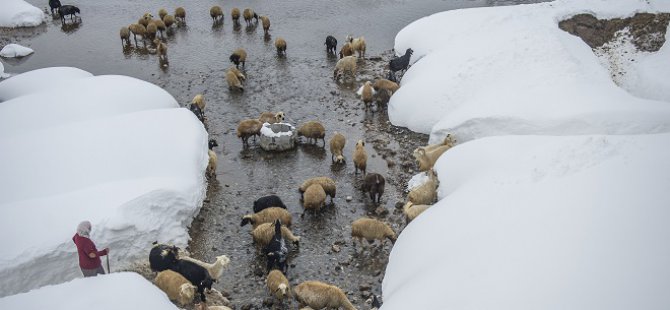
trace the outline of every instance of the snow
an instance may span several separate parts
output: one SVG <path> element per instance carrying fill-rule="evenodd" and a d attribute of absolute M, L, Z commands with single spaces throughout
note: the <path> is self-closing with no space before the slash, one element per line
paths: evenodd
<path fill-rule="evenodd" d="M 23 0 L 2 0 L 2 10 L 0 10 L 0 27 L 16 28 L 17 27 L 33 27 L 42 24 L 45 18 L 45 14 L 38 8 L 31 5 Z"/>
<path fill-rule="evenodd" d="M 0 299 L 0 309 L 40 309 L 59 310 L 86 309 L 107 310 L 130 309 L 179 309 L 171 303 L 165 293 L 148 281 L 136 273 L 124 272 L 122 273 L 113 273 L 109 275 L 78 279 L 59 285 L 45 287 L 26 293 L 7 297 Z"/>
<path fill-rule="evenodd" d="M 6 73 L 5 74 L 4 67 L 4 66 L 1 61 L 0 64 L 0 79 L 8 78 L 10 75 Z"/>
<path fill-rule="evenodd" d="M 0 184 L 0 209 L 3 215 L 0 220 L 0 296 L 22 292 L 45 285 L 63 282 L 81 276 L 77 261 L 76 249 L 71 239 L 79 222 L 88 219 L 93 225 L 92 238 L 99 248 L 110 247 L 110 264 L 115 271 L 146 257 L 153 241 L 169 242 L 185 246 L 188 240 L 187 228 L 201 205 L 205 192 L 204 171 L 207 165 L 207 134 L 201 122 L 187 109 L 179 108 L 175 99 L 160 87 L 137 79 L 123 76 L 93 76 L 87 72 L 72 68 L 49 68 L 18 75 L 0 83 L 0 98 L 14 98 L 0 103 Z M 67 85 L 67 91 L 37 86 L 44 81 L 55 81 L 60 85 Z"/>
<path fill-rule="evenodd" d="M 290 131 L 282 132 L 274 132 L 270 127 L 271 124 L 266 122 L 267 123 L 264 123 L 260 131 L 260 132 L 262 136 L 270 137 L 274 137 L 276 138 L 284 136 L 292 136 L 294 131 L 295 131 L 295 127 L 293 126 L 289 123 L 278 123 L 276 124 L 287 125 L 290 127 Z"/>
<path fill-rule="evenodd" d="M 401 87 L 390 100 L 389 117 L 393 124 L 431 135 L 431 141 L 439 141 L 450 131 L 462 142 L 480 137 L 513 134 L 573 135 L 578 134 L 634 134 L 669 131 L 670 106 L 666 95 L 638 97 L 633 94 L 646 92 L 629 92 L 617 86 L 593 52 L 581 39 L 557 28 L 558 21 L 578 13 L 593 12 L 600 18 L 631 16 L 638 11 L 656 12 L 670 9 L 670 2 L 666 1 L 600 1 L 569 0 L 538 4 L 461 10 L 442 12 L 417 20 L 400 31 L 396 37 L 395 51 L 404 51 L 410 46 L 415 52 L 411 61 L 416 61 L 402 79 Z M 647 63 L 640 65 L 641 71 L 650 72 L 639 84 L 644 85 L 649 78 L 659 81 L 649 87 L 666 85 L 668 79 L 660 78 L 670 75 L 666 46 L 660 55 L 646 57 Z M 445 29 L 438 37 L 434 37 L 435 29 Z M 662 93 L 670 92 L 666 86 Z"/>
<path fill-rule="evenodd" d="M 31 49 L 17 44 L 6 44 L 0 51 L 0 56 L 9 58 L 18 57 L 23 57 L 31 54 L 35 51 Z"/>

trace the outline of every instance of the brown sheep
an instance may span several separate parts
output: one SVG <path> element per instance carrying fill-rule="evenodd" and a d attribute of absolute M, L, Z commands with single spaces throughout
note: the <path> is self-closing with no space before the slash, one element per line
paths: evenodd
<path fill-rule="evenodd" d="M 410 201 L 403 206 L 403 214 L 405 215 L 407 224 L 413 220 L 426 210 L 432 206 L 430 205 L 417 205 Z"/>
<path fill-rule="evenodd" d="M 366 172 L 367 157 L 367 154 L 365 150 L 365 143 L 363 140 L 359 140 L 356 144 L 354 153 L 353 154 L 353 158 L 355 169 L 355 173 L 357 174 L 360 169 L 363 173 L 364 176 Z"/>
<path fill-rule="evenodd" d="M 213 22 L 218 22 L 220 17 L 221 21 L 223 20 L 224 16 L 222 8 L 219 6 L 212 6 L 210 10 L 210 15 L 213 20 Z"/>
<path fill-rule="evenodd" d="M 259 120 L 263 123 L 267 123 L 271 124 L 276 123 L 282 123 L 285 117 L 285 113 L 280 111 L 276 113 L 272 112 L 264 112 L 259 116 Z"/>
<path fill-rule="evenodd" d="M 384 239 L 388 239 L 394 244 L 396 240 L 396 234 L 389 225 L 385 223 L 375 219 L 362 217 L 356 220 L 352 224 L 352 237 L 358 239 L 362 245 L 362 238 L 370 242 L 377 240 L 383 241 Z"/>
<path fill-rule="evenodd" d="M 154 16 L 149 13 L 145 13 L 138 21 L 138 24 L 140 24 L 146 27 L 147 27 L 150 21 L 151 21 L 153 17 Z"/>
<path fill-rule="evenodd" d="M 260 18 L 262 22 L 262 26 L 265 34 L 268 34 L 270 26 L 270 21 L 268 17 L 264 15 L 262 16 L 260 16 Z"/>
<path fill-rule="evenodd" d="M 159 8 L 158 14 L 160 19 L 163 20 L 166 15 L 168 15 L 168 13 L 166 9 L 162 8 L 160 10 Z"/>
<path fill-rule="evenodd" d="M 245 50 L 241 48 L 239 48 L 234 51 L 229 58 L 231 62 L 235 63 L 236 67 L 239 68 L 239 64 L 242 63 L 243 67 L 245 67 L 246 57 L 247 59 L 247 54 Z"/>
<path fill-rule="evenodd" d="M 151 23 L 155 24 L 156 27 L 159 32 L 160 32 L 162 38 L 163 36 L 164 38 L 163 34 L 164 30 L 165 32 L 167 28 L 165 23 L 160 19 L 155 19 L 150 22 Z"/>
<path fill-rule="evenodd" d="M 379 79 L 374 82 L 373 87 L 375 91 L 385 90 L 390 92 L 390 96 L 391 95 L 398 90 L 400 86 L 395 82 L 385 79 Z"/>
<path fill-rule="evenodd" d="M 179 7 L 175 9 L 175 13 L 174 15 L 176 19 L 177 20 L 183 23 L 185 23 L 185 19 L 186 15 L 185 9 L 183 7 Z"/>
<path fill-rule="evenodd" d="M 451 134 L 447 134 L 442 143 L 438 143 L 422 147 L 418 147 L 418 148 L 414 150 L 413 154 L 415 158 L 419 155 L 418 154 L 419 149 L 423 149 L 426 152 L 431 152 L 440 147 L 444 146 L 448 146 L 452 147 L 456 144 L 456 140 Z"/>
<path fill-rule="evenodd" d="M 136 45 L 137 45 L 137 40 L 136 36 L 139 35 L 143 38 L 142 39 L 143 43 L 146 44 L 145 40 L 146 32 L 147 32 L 145 26 L 144 26 L 140 24 L 132 24 L 128 27 L 130 31 L 133 34 Z"/>
<path fill-rule="evenodd" d="M 361 98 L 365 105 L 365 110 L 367 111 L 370 107 L 373 101 L 373 97 L 375 93 L 375 92 L 370 81 L 366 81 L 359 91 L 359 96 L 360 94 Z"/>
<path fill-rule="evenodd" d="M 309 139 L 309 143 L 311 143 L 313 138 L 314 144 L 316 144 L 318 139 L 323 139 L 323 147 L 325 147 L 325 128 L 320 122 L 316 121 L 309 121 L 304 124 L 298 129 L 298 138 L 303 136 Z"/>
<path fill-rule="evenodd" d="M 353 51 L 350 43 L 345 43 L 341 48 L 340 52 L 339 53 L 340 59 L 347 56 L 351 56 L 353 55 Z"/>
<path fill-rule="evenodd" d="M 287 279 L 281 271 L 274 269 L 268 275 L 266 279 L 266 285 L 271 295 L 280 301 L 287 299 L 290 295 L 290 290 L 289 283 Z"/>
<path fill-rule="evenodd" d="M 426 204 L 432 204 L 436 201 L 437 197 L 437 193 L 438 181 L 437 176 L 433 169 L 429 169 L 427 173 L 429 178 L 426 182 L 419 186 L 410 190 L 408 197 L 409 201 L 419 205 Z"/>
<path fill-rule="evenodd" d="M 326 195 L 325 191 L 320 184 L 311 184 L 305 191 L 303 197 L 303 206 L 304 210 L 300 217 L 304 217 L 305 212 L 308 210 L 313 210 L 314 214 L 325 205 Z"/>
<path fill-rule="evenodd" d="M 414 150 L 413 154 L 418 163 L 419 171 L 426 171 L 432 168 L 437 160 L 442 154 L 455 145 L 456 141 L 454 137 L 449 134 L 444 139 L 443 143 L 440 143 L 418 148 Z"/>
<path fill-rule="evenodd" d="M 329 143 L 330 147 L 331 157 L 331 161 L 335 163 L 344 163 L 345 159 L 343 155 L 343 150 L 346 143 L 346 138 L 340 133 L 336 133 L 331 139 Z"/>
<path fill-rule="evenodd" d="M 167 45 L 162 42 L 160 42 L 162 41 L 158 38 L 154 40 L 154 44 L 156 45 L 156 50 L 160 60 L 166 63 L 168 62 L 167 51 Z"/>
<path fill-rule="evenodd" d="M 314 177 L 307 180 L 303 182 L 299 188 L 299 192 L 301 193 L 301 199 L 304 199 L 304 193 L 311 185 L 316 184 L 320 185 L 326 194 L 331 197 L 331 203 L 336 195 L 336 184 L 333 179 L 328 177 L 323 176 L 321 177 Z"/>
<path fill-rule="evenodd" d="M 237 137 L 242 139 L 243 145 L 248 146 L 248 138 L 252 136 L 254 137 L 254 142 L 256 136 L 260 136 L 260 131 L 262 127 L 262 123 L 256 119 L 247 119 L 241 121 L 238 126 L 237 131 Z"/>
<path fill-rule="evenodd" d="M 236 67 L 232 67 L 228 69 L 230 70 L 229 71 L 233 72 L 237 77 L 240 81 L 244 81 L 246 78 L 244 74 L 237 68 Z"/>
<path fill-rule="evenodd" d="M 182 307 L 192 301 L 195 295 L 196 287 L 192 284 L 182 275 L 172 270 L 166 270 L 159 272 L 154 281 L 157 287 L 158 287 L 166 293 L 170 300 L 177 301 Z"/>
<path fill-rule="evenodd" d="M 151 40 L 155 39 L 157 28 L 155 24 L 150 22 L 146 28 L 146 32 L 147 38 Z"/>
<path fill-rule="evenodd" d="M 240 11 L 239 9 L 235 7 L 231 11 L 231 17 L 235 24 L 239 23 Z"/>
<path fill-rule="evenodd" d="M 259 225 L 251 232 L 253 239 L 254 243 L 263 247 L 267 246 L 273 238 L 275 232 L 274 223 L 264 223 Z M 286 227 L 282 225 L 281 230 L 282 238 L 283 238 L 295 244 L 295 245 L 299 245 L 300 237 L 295 235 Z"/>
<path fill-rule="evenodd" d="M 317 281 L 306 281 L 294 287 L 294 295 L 301 307 L 307 306 L 314 309 L 335 309 L 344 308 L 348 310 L 356 310 L 356 309 L 347 298 L 345 293 L 339 288 L 336 286 Z"/>
<path fill-rule="evenodd" d="M 379 174 L 375 173 L 371 173 L 366 175 L 364 179 L 363 190 L 364 192 L 368 192 L 373 203 L 379 204 L 382 195 L 383 195 L 385 187 L 385 181 L 384 177 Z"/>
<path fill-rule="evenodd" d="M 204 96 L 201 94 L 196 94 L 192 100 L 191 104 L 195 104 L 202 112 L 204 112 L 206 104 L 205 101 Z"/>
<path fill-rule="evenodd" d="M 245 76 L 241 74 L 241 72 L 235 68 L 230 68 L 232 69 L 227 70 L 225 77 L 230 90 L 238 90 L 242 92 L 244 91 L 244 86 L 241 84 L 240 79 L 240 74 L 242 78 L 243 77 Z"/>
<path fill-rule="evenodd" d="M 285 40 L 283 38 L 279 37 L 275 40 L 275 46 L 277 50 L 277 53 L 281 55 L 281 54 L 285 55 L 286 53 L 287 44 Z"/>
<path fill-rule="evenodd" d="M 130 38 L 130 31 L 127 26 L 126 28 L 125 26 L 120 29 L 120 37 L 122 41 L 122 46 L 124 43 L 124 39 L 126 44 L 126 45 L 130 45 L 129 36 Z"/>
<path fill-rule="evenodd" d="M 243 17 L 248 27 L 251 23 L 252 18 L 255 19 L 256 23 L 258 22 L 258 15 L 252 10 L 254 9 L 246 8 L 245 8 L 243 12 Z"/>
<path fill-rule="evenodd" d="M 347 56 L 337 61 L 333 74 L 334 81 L 337 81 L 346 74 L 350 75 L 351 78 L 355 80 L 356 73 L 357 67 L 356 61 L 357 61 L 355 56 Z"/>
<path fill-rule="evenodd" d="M 246 215 L 242 218 L 241 226 L 245 226 L 245 225 L 250 223 L 255 228 L 264 223 L 272 223 L 278 218 L 284 226 L 290 227 L 292 222 L 292 216 L 286 209 L 278 207 L 271 207 L 261 210 L 260 212 Z"/>
<path fill-rule="evenodd" d="M 176 23 L 176 18 L 172 15 L 166 15 L 163 19 L 163 21 L 165 24 L 167 28 L 169 28 Z"/>

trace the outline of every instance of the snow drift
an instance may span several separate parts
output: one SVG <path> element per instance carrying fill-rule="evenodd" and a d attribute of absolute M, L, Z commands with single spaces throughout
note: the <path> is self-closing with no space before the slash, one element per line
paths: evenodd
<path fill-rule="evenodd" d="M 0 189 L 0 245 L 0 291 L 2 296 L 21 292 L 48 284 L 59 283 L 81 276 L 77 263 L 76 249 L 71 239 L 79 222 L 88 219 L 93 225 L 92 238 L 99 248 L 111 247 L 110 262 L 113 269 L 119 270 L 139 259 L 146 259 L 152 241 L 172 242 L 183 246 L 188 242 L 187 228 L 201 205 L 205 192 L 204 171 L 207 165 L 207 134 L 201 122 L 188 110 L 180 108 L 174 98 L 162 89 L 150 83 L 124 76 L 96 76 L 74 68 L 48 68 L 16 76 L 0 83 L 0 98 L 14 98 L 0 103 L 0 181 L 3 185 Z M 69 90 L 64 92 L 42 85 L 43 90 L 38 90 L 40 81 L 53 81 Z"/>
<path fill-rule="evenodd" d="M 16 28 L 17 27 L 30 27 L 39 25 L 44 22 L 45 15 L 40 9 L 31 5 L 23 0 L 2 0 L 2 10 L 0 10 L 0 27 Z"/>
<path fill-rule="evenodd" d="M 33 53 L 34 51 L 33 49 L 16 44 L 6 44 L 0 51 L 0 56 L 9 58 L 20 57 L 24 57 Z"/>

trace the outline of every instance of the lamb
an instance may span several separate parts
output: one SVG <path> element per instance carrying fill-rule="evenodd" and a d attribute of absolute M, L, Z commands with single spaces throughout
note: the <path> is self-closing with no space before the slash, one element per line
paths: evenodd
<path fill-rule="evenodd" d="M 362 58 L 364 57 L 366 49 L 366 42 L 363 36 L 353 39 L 353 38 L 349 41 L 351 44 L 352 51 L 354 51 L 358 52 L 359 57 Z"/>
<path fill-rule="evenodd" d="M 267 271 L 270 272 L 276 266 L 281 272 L 286 273 L 288 270 L 288 266 L 286 260 L 288 254 L 288 250 L 285 244 L 285 242 L 282 236 L 282 226 L 281 221 L 278 219 L 273 222 L 274 226 L 274 234 L 271 240 L 268 245 L 264 247 L 263 251 L 267 257 Z"/>
<path fill-rule="evenodd" d="M 160 10 L 159 8 L 158 14 L 160 19 L 163 20 L 164 20 L 165 16 L 169 15 L 168 14 L 167 10 L 163 8 L 161 8 Z"/>
<path fill-rule="evenodd" d="M 351 44 L 347 42 L 342 47 L 339 53 L 340 59 L 347 56 L 352 56 L 353 54 L 353 50 Z"/>
<path fill-rule="evenodd" d="M 168 63 L 167 50 L 167 45 L 163 43 L 160 39 L 157 38 L 153 41 L 156 46 L 156 50 L 158 55 L 159 55 L 159 60 L 163 61 L 164 63 Z M 154 24 L 150 24 L 150 26 L 152 25 Z"/>
<path fill-rule="evenodd" d="M 180 274 L 190 281 L 194 285 L 197 287 L 197 291 L 200 295 L 202 301 L 206 301 L 206 297 L 204 292 L 206 288 L 207 289 L 211 290 L 213 282 L 215 281 L 210 275 L 207 269 L 191 261 L 179 259 L 175 264 L 171 265 L 169 269 L 176 272 Z"/>
<path fill-rule="evenodd" d="M 300 217 L 304 217 L 305 212 L 308 210 L 313 210 L 314 214 L 325 205 L 326 194 L 322 186 L 318 184 L 311 184 L 305 191 L 303 197 L 303 206 L 304 210 Z"/>
<path fill-rule="evenodd" d="M 267 246 L 271 241 L 274 235 L 274 223 L 262 223 L 251 232 L 253 238 L 253 242 L 263 247 Z M 282 238 L 292 242 L 297 246 L 301 238 L 299 236 L 295 236 L 287 227 L 283 226 L 282 225 L 281 230 Z"/>
<path fill-rule="evenodd" d="M 80 9 L 78 7 L 70 5 L 63 5 L 58 8 L 58 12 L 61 19 L 62 23 L 65 23 L 65 17 L 66 15 L 70 15 L 72 21 L 74 17 L 76 17 L 76 13 L 80 13 Z"/>
<path fill-rule="evenodd" d="M 146 35 L 150 40 L 154 40 L 156 35 L 157 29 L 156 25 L 153 23 L 149 23 L 146 27 Z"/>
<path fill-rule="evenodd" d="M 136 36 L 139 35 L 142 37 L 143 43 L 145 43 L 146 29 L 143 25 L 139 24 L 132 24 L 128 26 L 129 29 L 133 34 L 136 45 L 137 45 L 137 40 Z"/>
<path fill-rule="evenodd" d="M 231 17 L 233 20 L 235 24 L 239 24 L 240 10 L 236 7 L 231 10 Z"/>
<path fill-rule="evenodd" d="M 218 280 L 221 276 L 224 270 L 227 269 L 230 263 L 230 259 L 225 255 L 221 255 L 216 257 L 215 263 L 209 263 L 203 262 L 194 258 L 189 257 L 185 256 L 180 259 L 191 262 L 205 268 L 208 272 L 210 276 L 213 280 Z"/>
<path fill-rule="evenodd" d="M 238 90 L 242 92 L 244 92 L 244 87 L 240 81 L 240 77 L 244 78 L 244 75 L 236 68 L 230 68 L 226 73 L 225 78 L 230 90 Z"/>
<path fill-rule="evenodd" d="M 324 44 L 325 46 L 326 44 L 327 51 L 328 53 L 332 53 L 335 54 L 337 46 L 337 39 L 331 35 L 328 35 Z"/>
<path fill-rule="evenodd" d="M 264 15 L 262 16 L 260 16 L 260 18 L 262 22 L 262 26 L 265 34 L 267 35 L 269 31 L 270 25 L 270 21 L 268 17 Z"/>
<path fill-rule="evenodd" d="M 433 169 L 429 169 L 427 173 L 429 178 L 426 182 L 419 186 L 413 189 L 409 193 L 408 198 L 412 203 L 420 205 L 424 204 L 431 204 L 435 202 L 437 198 L 437 189 L 438 183 L 437 176 Z"/>
<path fill-rule="evenodd" d="M 209 159 L 208 164 L 206 171 L 206 176 L 216 178 L 216 174 L 218 157 L 217 157 L 216 153 L 212 150 L 214 146 L 218 146 L 218 144 L 214 139 L 210 139 L 208 142 L 208 155 Z"/>
<path fill-rule="evenodd" d="M 212 6 L 210 10 L 210 15 L 213 21 L 214 22 L 218 22 L 220 17 L 221 22 L 222 21 L 223 21 L 224 16 L 222 8 L 219 6 Z"/>
<path fill-rule="evenodd" d="M 242 63 L 243 67 L 245 67 L 246 57 L 247 59 L 247 54 L 245 50 L 241 48 L 237 49 L 231 54 L 229 58 L 231 62 L 235 63 L 236 67 L 239 68 L 240 61 Z"/>
<path fill-rule="evenodd" d="M 413 54 L 413 50 L 410 48 L 408 48 L 403 56 L 392 59 L 389 63 L 389 70 L 390 68 L 389 76 L 389 80 L 396 80 L 395 76 L 395 72 L 399 71 L 403 71 L 404 72 L 408 68 L 411 56 Z"/>
<path fill-rule="evenodd" d="M 179 7 L 175 9 L 175 13 L 174 15 L 176 20 L 181 21 L 179 22 L 185 23 L 185 19 L 186 15 L 185 9 L 183 7 Z"/>
<path fill-rule="evenodd" d="M 172 25 L 176 23 L 176 18 L 172 15 L 166 15 L 163 19 L 164 24 L 165 22 L 166 28 L 170 28 Z"/>
<path fill-rule="evenodd" d="M 286 42 L 282 37 L 278 37 L 275 41 L 275 46 L 277 50 L 277 53 L 281 55 L 283 54 L 284 56 L 286 53 L 287 44 Z"/>
<path fill-rule="evenodd" d="M 272 112 L 264 112 L 259 116 L 259 120 L 263 123 L 267 123 L 271 124 L 276 123 L 282 123 L 285 117 L 285 113 L 280 111 L 276 113 Z"/>
<path fill-rule="evenodd" d="M 347 73 L 351 76 L 352 79 L 355 79 L 357 64 L 356 66 L 356 61 L 357 61 L 355 56 L 347 56 L 340 59 L 336 64 L 333 75 L 334 80 L 337 81 Z"/>
<path fill-rule="evenodd" d="M 254 137 L 254 141 L 256 136 L 260 136 L 260 131 L 262 127 L 262 123 L 256 119 L 247 119 L 241 121 L 238 126 L 237 131 L 237 137 L 242 139 L 243 145 L 248 146 L 248 138 L 252 136 Z"/>
<path fill-rule="evenodd" d="M 407 223 L 411 222 L 413 220 L 430 207 L 432 206 L 430 205 L 417 205 L 410 201 L 408 201 L 403 207 L 403 214 L 405 215 Z"/>
<path fill-rule="evenodd" d="M 323 176 L 321 177 L 317 177 L 311 178 L 303 182 L 299 188 L 299 192 L 301 193 L 301 199 L 304 199 L 304 194 L 309 187 L 314 184 L 320 185 L 326 194 L 331 197 L 331 203 L 336 195 L 336 184 L 333 179 L 328 177 Z"/>
<path fill-rule="evenodd" d="M 159 244 L 156 242 L 154 242 L 151 250 L 149 256 L 150 267 L 153 272 L 168 270 L 167 269 L 171 266 L 177 262 L 178 256 L 179 248 L 173 245 Z"/>
<path fill-rule="evenodd" d="M 357 91 L 357 94 L 361 96 L 361 98 L 365 105 L 365 110 L 367 111 L 372 103 L 373 101 L 373 96 L 375 95 L 375 91 L 372 86 L 372 84 L 370 81 L 366 81 L 362 87 Z"/>
<path fill-rule="evenodd" d="M 127 46 L 128 45 L 130 44 L 129 38 L 130 36 L 130 31 L 127 26 L 126 28 L 125 26 L 120 29 L 120 37 L 122 41 L 122 46 L 124 43 L 124 39 Z"/>
<path fill-rule="evenodd" d="M 260 198 L 254 201 L 253 206 L 253 211 L 256 213 L 260 212 L 266 208 L 277 207 L 285 209 L 287 209 L 287 207 L 281 200 L 278 196 L 274 195 L 269 195 Z"/>
<path fill-rule="evenodd" d="M 55 12 L 58 12 L 58 9 L 62 6 L 59 0 L 49 0 L 49 4 L 52 16 Z"/>
<path fill-rule="evenodd" d="M 261 210 L 260 212 L 245 215 L 242 219 L 241 226 L 251 223 L 254 229 L 259 225 L 265 223 L 271 223 L 278 219 L 288 227 L 290 227 L 292 222 L 292 217 L 290 213 L 285 209 L 280 207 L 272 207 Z"/>
<path fill-rule="evenodd" d="M 296 299 L 301 307 L 307 306 L 314 309 L 335 308 L 344 308 L 348 310 L 356 310 L 356 309 L 347 298 L 345 293 L 339 288 L 336 286 L 317 281 L 305 281 L 295 287 L 293 291 Z"/>
<path fill-rule="evenodd" d="M 182 307 L 192 301 L 195 295 L 196 287 L 180 274 L 171 270 L 164 270 L 157 275 L 154 282 L 160 289 L 166 293 L 170 300 L 177 301 Z"/>
<path fill-rule="evenodd" d="M 271 295 L 280 301 L 285 300 L 290 294 L 290 288 L 289 283 L 287 279 L 281 271 L 277 270 L 271 270 L 266 279 L 266 285 Z"/>
<path fill-rule="evenodd" d="M 375 219 L 362 217 L 356 220 L 352 223 L 352 237 L 358 239 L 361 244 L 363 239 L 364 239 L 371 243 L 377 240 L 383 241 L 384 239 L 388 239 L 394 244 L 396 240 L 396 234 L 389 225 L 385 223 Z"/>
<path fill-rule="evenodd" d="M 243 16 L 245 21 L 248 27 L 251 23 L 251 19 L 254 18 L 257 24 L 259 16 L 252 10 L 254 9 L 246 8 L 245 8 L 243 12 Z"/>
<path fill-rule="evenodd" d="M 383 196 L 385 185 L 385 180 L 383 176 L 379 174 L 375 173 L 370 173 L 365 176 L 363 187 L 363 192 L 369 192 L 370 197 L 373 202 L 379 204 L 382 194 Z"/>
<path fill-rule="evenodd" d="M 353 158 L 355 169 L 355 173 L 357 174 L 360 169 L 362 172 L 364 176 L 366 172 L 367 157 L 367 154 L 365 150 L 365 143 L 363 140 L 359 140 L 356 144 L 354 153 L 353 154 Z"/>
<path fill-rule="evenodd" d="M 346 138 L 340 133 L 336 132 L 329 142 L 331 155 L 331 161 L 335 163 L 344 163 L 345 159 L 343 155 L 343 150 L 346 143 Z"/>
<path fill-rule="evenodd" d="M 147 27 L 150 21 L 151 21 L 153 17 L 150 13 L 146 13 L 138 20 L 138 24 L 140 24 L 146 27 Z"/>
<path fill-rule="evenodd" d="M 318 139 L 323 139 L 323 147 L 325 147 L 325 128 L 320 122 L 316 121 L 309 121 L 304 124 L 298 129 L 298 137 L 303 137 L 301 136 L 308 137 L 310 144 L 313 138 L 314 144 L 316 144 Z"/>

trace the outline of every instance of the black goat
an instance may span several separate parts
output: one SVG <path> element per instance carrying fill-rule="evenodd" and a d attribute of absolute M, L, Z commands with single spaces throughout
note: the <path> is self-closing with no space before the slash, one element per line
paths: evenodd
<path fill-rule="evenodd" d="M 151 250 L 149 256 L 150 267 L 152 271 L 159 272 L 168 269 L 177 262 L 178 258 L 178 254 L 179 248 L 173 245 L 159 244 L 155 241 Z"/>
<path fill-rule="evenodd" d="M 58 9 L 62 6 L 59 0 L 49 0 L 49 4 L 51 11 L 52 16 L 55 12 L 58 12 Z"/>
<path fill-rule="evenodd" d="M 195 115 L 200 121 L 204 123 L 204 114 L 202 110 L 195 104 L 190 104 L 189 108 Z"/>
<path fill-rule="evenodd" d="M 282 208 L 287 209 L 286 205 L 284 204 L 278 196 L 274 195 L 269 195 L 260 198 L 253 202 L 253 209 L 254 213 L 257 213 L 267 208 L 274 207 L 278 207 Z"/>
<path fill-rule="evenodd" d="M 379 174 L 375 173 L 368 173 L 365 177 L 363 186 L 363 190 L 369 193 L 370 197 L 374 203 L 379 203 L 382 195 L 383 195 L 385 187 L 385 181 L 384 177 Z"/>
<path fill-rule="evenodd" d="M 211 290 L 212 286 L 215 281 L 210 275 L 207 269 L 193 262 L 179 259 L 169 269 L 173 271 L 177 272 L 183 276 L 193 284 L 197 287 L 197 291 L 200 295 L 202 303 L 206 301 L 205 292 L 204 294 L 205 289 Z"/>
<path fill-rule="evenodd" d="M 395 77 L 395 72 L 400 71 L 404 71 L 408 68 L 411 56 L 413 54 L 413 50 L 410 48 L 408 48 L 403 56 L 392 59 L 389 63 L 389 70 L 390 68 L 389 76 L 389 80 L 397 81 Z"/>
<path fill-rule="evenodd" d="M 337 42 L 336 38 L 330 35 L 328 35 L 324 44 L 326 45 L 328 54 L 329 53 L 336 53 L 337 47 Z"/>
<path fill-rule="evenodd" d="M 76 17 L 76 13 L 80 13 L 80 9 L 75 6 L 69 5 L 63 5 L 58 8 L 58 12 L 61 18 L 62 23 L 65 23 L 65 17 L 66 15 L 70 15 L 72 21 L 74 16 L 75 17 Z"/>
<path fill-rule="evenodd" d="M 270 272 L 273 268 L 277 267 L 281 272 L 285 274 L 288 270 L 288 266 L 286 262 L 287 257 L 288 253 L 288 249 L 282 236 L 281 231 L 281 221 L 277 219 L 274 223 L 275 227 L 275 232 L 273 237 L 269 244 L 264 248 L 264 252 L 267 257 L 267 271 Z"/>

